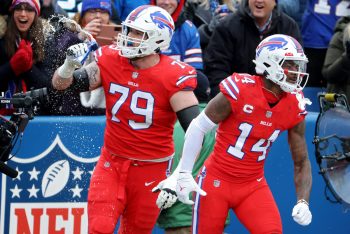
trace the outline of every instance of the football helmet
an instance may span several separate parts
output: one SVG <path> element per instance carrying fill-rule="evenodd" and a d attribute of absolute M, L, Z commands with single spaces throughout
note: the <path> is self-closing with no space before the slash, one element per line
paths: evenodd
<path fill-rule="evenodd" d="M 256 65 L 255 69 L 257 74 L 263 75 L 268 79 L 280 86 L 283 91 L 288 92 L 297 92 L 302 90 L 306 85 L 309 75 L 306 71 L 306 65 L 308 61 L 302 47 L 297 40 L 289 36 L 281 34 L 276 34 L 266 38 L 260 42 L 256 49 L 256 57 L 253 61 Z"/>
<path fill-rule="evenodd" d="M 167 11 L 157 6 L 145 5 L 133 10 L 122 24 L 122 32 L 118 36 L 117 43 L 117 47 L 121 56 L 129 58 L 143 57 L 152 54 L 157 53 L 161 50 L 167 49 L 172 38 L 175 26 L 172 18 Z M 141 39 L 129 36 L 130 29 L 134 29 L 139 31 L 144 34 Z"/>

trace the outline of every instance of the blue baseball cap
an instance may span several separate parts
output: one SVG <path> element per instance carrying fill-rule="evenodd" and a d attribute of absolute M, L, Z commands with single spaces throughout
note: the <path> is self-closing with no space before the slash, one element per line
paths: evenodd
<path fill-rule="evenodd" d="M 99 9 L 103 10 L 108 11 L 108 12 L 110 16 L 112 15 L 111 2 L 110 0 L 83 0 L 82 3 L 82 15 L 84 15 L 86 11 L 87 11 L 90 9 Z"/>

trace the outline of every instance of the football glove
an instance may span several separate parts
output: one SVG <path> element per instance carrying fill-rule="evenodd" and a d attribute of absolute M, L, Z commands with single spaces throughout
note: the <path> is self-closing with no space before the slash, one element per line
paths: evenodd
<path fill-rule="evenodd" d="M 206 192 L 201 189 L 195 181 L 191 173 L 191 171 L 181 171 L 178 176 L 176 188 L 176 193 L 178 197 L 179 201 L 180 201 L 185 204 L 192 205 L 195 203 L 193 201 L 189 199 L 189 196 L 190 192 L 194 191 L 198 193 L 203 196 L 205 196 Z"/>
<path fill-rule="evenodd" d="M 303 226 L 309 225 L 311 223 L 312 219 L 312 215 L 309 209 L 309 206 L 307 202 L 305 201 L 300 200 L 294 207 L 292 212 L 292 216 L 294 220 L 294 221 Z"/>
<path fill-rule="evenodd" d="M 69 78 L 73 76 L 73 74 L 74 70 L 81 67 L 82 65 L 81 61 L 84 59 L 89 50 L 88 45 L 87 43 L 78 43 L 80 44 L 73 45 L 69 47 L 66 53 L 66 58 L 64 63 L 58 70 L 58 75 L 63 78 Z"/>
<path fill-rule="evenodd" d="M 152 192 L 156 192 L 160 191 L 156 203 L 159 209 L 166 209 L 170 207 L 175 203 L 177 199 L 176 190 L 176 186 L 178 174 L 179 173 L 175 170 L 173 174 L 171 175 L 166 179 L 160 182 L 157 186 L 152 189 Z"/>

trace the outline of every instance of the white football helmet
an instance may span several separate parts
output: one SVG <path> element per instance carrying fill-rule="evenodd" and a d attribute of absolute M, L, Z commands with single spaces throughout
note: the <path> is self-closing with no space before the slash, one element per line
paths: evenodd
<path fill-rule="evenodd" d="M 153 54 L 168 48 L 173 35 L 174 29 L 175 28 L 173 20 L 169 13 L 160 7 L 148 5 L 144 5 L 133 10 L 122 24 L 122 33 L 118 34 L 117 45 L 120 55 L 128 58 L 143 57 L 147 55 Z M 143 32 L 143 37 L 140 39 L 128 36 L 131 28 Z"/>
<path fill-rule="evenodd" d="M 306 71 L 306 65 L 308 60 L 299 42 L 292 37 L 281 34 L 274 34 L 262 40 L 256 49 L 256 57 L 253 61 L 256 65 L 255 69 L 257 74 L 263 75 L 268 79 L 279 85 L 284 92 L 294 92 L 301 91 L 305 86 L 307 82 L 309 74 Z"/>

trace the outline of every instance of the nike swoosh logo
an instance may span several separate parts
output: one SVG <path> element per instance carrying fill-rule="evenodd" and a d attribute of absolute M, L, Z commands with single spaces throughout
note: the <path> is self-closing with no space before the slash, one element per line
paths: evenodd
<path fill-rule="evenodd" d="M 195 71 L 196 70 L 193 70 L 189 71 L 189 74 L 193 74 Z"/>
<path fill-rule="evenodd" d="M 256 180 L 258 181 L 259 182 L 264 178 L 262 177 Z"/>
<path fill-rule="evenodd" d="M 153 182 L 145 182 L 145 186 L 147 187 L 154 183 L 156 181 L 151 181 Z"/>
<path fill-rule="evenodd" d="M 239 79 L 235 76 L 234 78 L 236 82 L 239 82 L 241 80 Z"/>

